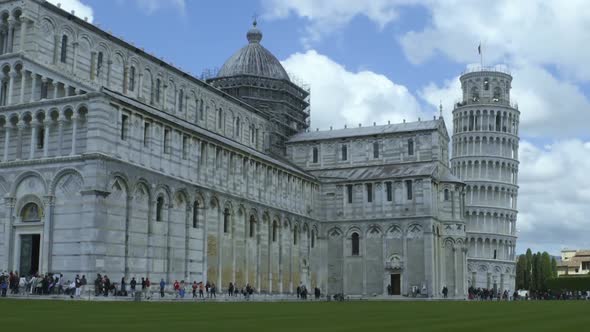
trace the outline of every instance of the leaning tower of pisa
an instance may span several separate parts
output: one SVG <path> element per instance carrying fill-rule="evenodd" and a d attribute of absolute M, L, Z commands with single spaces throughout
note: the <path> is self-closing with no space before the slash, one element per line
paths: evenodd
<path fill-rule="evenodd" d="M 479 68 L 464 73 L 460 78 L 462 89 L 462 101 L 456 103 L 453 112 L 452 166 L 454 174 L 467 184 L 465 199 L 468 243 L 468 272 L 467 279 L 472 287 L 514 291 L 515 285 L 515 254 L 518 181 L 519 109 L 510 100 L 510 94 L 512 77 L 507 71 L 494 68 Z"/>

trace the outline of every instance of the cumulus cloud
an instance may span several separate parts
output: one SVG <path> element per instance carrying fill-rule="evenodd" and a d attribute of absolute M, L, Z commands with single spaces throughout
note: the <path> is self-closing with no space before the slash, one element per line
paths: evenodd
<path fill-rule="evenodd" d="M 94 18 L 93 15 L 93 9 L 79 0 L 48 0 L 51 4 L 57 5 L 59 4 L 61 8 L 68 12 L 75 11 L 75 15 L 83 19 L 87 17 L 89 22 L 92 22 Z"/>
<path fill-rule="evenodd" d="M 525 251 L 529 246 L 535 250 L 549 250 L 555 254 L 563 247 L 576 248 L 585 248 L 589 246 L 587 232 L 590 227 L 590 204 L 590 179 L 587 175 L 587 171 L 590 167 L 590 142 L 575 139 L 559 141 L 544 147 L 540 148 L 526 141 L 521 142 L 519 151 L 521 164 L 520 165 L 518 207 L 520 211 L 517 226 L 519 239 L 518 244 L 520 251 Z"/>
<path fill-rule="evenodd" d="M 294 54 L 282 62 L 287 71 L 311 85 L 311 127 L 326 129 L 333 125 L 336 128 L 343 128 L 346 123 L 349 127 L 356 126 L 360 123 L 371 126 L 373 122 L 384 125 L 389 119 L 393 123 L 399 123 L 405 119 L 416 122 L 419 116 L 425 117 L 416 99 L 404 86 L 396 84 L 383 75 L 368 71 L 352 71 L 337 63 L 328 57 L 318 53 L 314 49 L 306 52 Z"/>
<path fill-rule="evenodd" d="M 399 4 L 412 2 L 408 0 L 373 0 L 369 1 L 347 0 L 331 1 L 333 0 L 263 0 L 263 6 L 266 11 L 265 16 L 270 19 L 279 18 L 285 18 L 293 14 L 297 16 L 306 18 L 310 23 L 306 28 L 306 34 L 302 39 L 305 45 L 307 46 L 322 39 L 326 35 L 330 34 L 349 23 L 354 17 L 362 15 L 373 21 L 381 28 L 398 18 L 399 14 L 397 7 Z"/>

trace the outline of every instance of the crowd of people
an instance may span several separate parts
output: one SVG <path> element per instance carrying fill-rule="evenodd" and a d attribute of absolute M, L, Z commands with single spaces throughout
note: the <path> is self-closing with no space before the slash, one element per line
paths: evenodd
<path fill-rule="evenodd" d="M 80 297 L 87 282 L 86 277 L 77 275 L 73 280 L 66 280 L 62 274 L 47 274 L 24 276 L 20 276 L 17 271 L 9 271 L 0 273 L 0 282 L 1 296 L 5 298 L 8 294 L 13 295 L 25 294 L 32 295 L 67 295 L 73 297 Z"/>
<path fill-rule="evenodd" d="M 516 300 L 520 297 L 516 291 L 512 294 L 507 290 L 502 291 L 493 289 L 479 288 L 469 287 L 468 292 L 468 300 L 492 301 L 496 300 L 497 301 L 503 301 Z"/>

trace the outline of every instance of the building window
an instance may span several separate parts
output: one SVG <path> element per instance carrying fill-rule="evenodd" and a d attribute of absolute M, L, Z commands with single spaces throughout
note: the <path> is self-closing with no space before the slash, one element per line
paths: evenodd
<path fill-rule="evenodd" d="M 143 143 L 144 147 L 147 147 L 149 144 L 150 125 L 150 123 L 146 123 L 148 122 L 144 123 Z"/>
<path fill-rule="evenodd" d="M 386 182 L 386 193 L 387 201 L 390 202 L 393 200 L 392 182 Z"/>
<path fill-rule="evenodd" d="M 412 156 L 413 154 L 414 156 L 414 143 L 413 139 L 409 139 L 408 142 L 408 155 Z"/>
<path fill-rule="evenodd" d="M 164 132 L 164 142 L 163 140 L 164 148 L 164 153 L 170 154 L 170 131 L 169 129 L 165 129 Z"/>
<path fill-rule="evenodd" d="M 487 91 L 489 90 L 489 80 L 488 78 L 484 78 L 484 90 Z"/>
<path fill-rule="evenodd" d="M 40 127 L 37 133 L 37 148 L 39 149 L 43 149 L 44 147 L 44 141 L 45 131 L 43 127 Z"/>
<path fill-rule="evenodd" d="M 121 140 L 126 140 L 128 132 L 128 116 L 124 114 L 122 115 L 121 124 L 121 130 L 120 134 L 121 136 Z"/>
<path fill-rule="evenodd" d="M 493 259 L 497 259 L 497 250 L 494 250 L 493 257 Z"/>
<path fill-rule="evenodd" d="M 374 142 L 373 145 L 373 158 L 375 159 L 379 158 L 379 144 L 378 142 Z"/>
<path fill-rule="evenodd" d="M 502 121 L 501 119 L 501 115 L 502 114 L 498 113 L 496 115 L 496 131 L 501 131 L 501 125 Z"/>
<path fill-rule="evenodd" d="M 250 218 L 249 227 L 249 237 L 252 238 L 255 236 L 255 231 L 256 221 L 254 217 L 255 216 L 251 216 Z"/>
<path fill-rule="evenodd" d="M 407 200 L 412 200 L 413 198 L 413 192 L 412 185 L 413 187 L 412 180 L 406 180 L 405 182 L 406 186 L 407 196 Z"/>
<path fill-rule="evenodd" d="M 157 79 L 156 80 L 155 95 L 155 99 L 157 103 L 160 103 L 161 87 L 161 81 L 159 78 Z"/>
<path fill-rule="evenodd" d="M 192 224 L 193 228 L 198 228 L 198 223 L 199 205 L 198 201 L 195 201 L 193 204 L 193 209 Z"/>
<path fill-rule="evenodd" d="M 253 124 L 250 129 L 250 133 L 251 143 L 253 145 L 255 145 L 256 138 L 255 133 L 255 127 Z"/>
<path fill-rule="evenodd" d="M 163 220 L 162 215 L 164 204 L 164 200 L 162 196 L 161 196 L 157 198 L 156 215 L 156 220 L 157 222 L 161 222 Z"/>
<path fill-rule="evenodd" d="M 184 106 L 184 92 L 182 89 L 179 91 L 178 102 L 178 112 L 183 112 Z"/>
<path fill-rule="evenodd" d="M 228 208 L 227 207 L 224 211 L 223 228 L 224 233 L 229 233 L 230 225 L 230 212 Z"/>
<path fill-rule="evenodd" d="M 235 123 L 236 130 L 235 133 L 236 131 L 236 136 L 239 137 L 240 135 L 240 119 L 241 118 L 237 117 Z"/>
<path fill-rule="evenodd" d="M 367 184 L 366 183 L 367 198 L 367 202 L 369 202 L 369 203 L 373 202 L 373 188 L 371 183 Z"/>
<path fill-rule="evenodd" d="M 446 189 L 444 191 L 444 200 L 447 201 L 449 200 L 449 191 L 450 190 Z"/>
<path fill-rule="evenodd" d="M 135 78 L 136 70 L 134 66 L 132 66 L 130 67 L 129 80 L 129 91 L 134 91 L 135 85 Z"/>
<path fill-rule="evenodd" d="M 347 145 L 342 145 L 341 150 L 341 157 L 342 161 L 346 161 L 348 156 L 347 153 Z"/>
<path fill-rule="evenodd" d="M 67 35 L 63 35 L 62 37 L 61 52 L 60 60 L 62 63 L 66 63 L 67 61 L 67 57 L 68 37 Z"/>
<path fill-rule="evenodd" d="M 182 157 L 184 160 L 188 159 L 188 145 L 189 139 L 187 136 L 183 136 L 182 149 Z"/>
<path fill-rule="evenodd" d="M 40 98 L 43 99 L 47 99 L 48 95 L 49 82 L 42 82 L 41 85 L 41 94 Z M 3 93 L 3 96 L 7 95 L 5 94 L 7 93 Z"/>
<path fill-rule="evenodd" d="M 8 83 L 7 81 L 3 81 L 1 86 L 0 97 L 0 105 L 5 106 L 6 106 L 7 102 L 7 95 L 8 87 Z M 42 86 L 42 91 L 43 89 L 43 84 Z M 1 48 L 1 44 L 0 46 Z"/>
<path fill-rule="evenodd" d="M 293 239 L 293 244 L 296 245 L 297 245 L 298 239 L 298 228 L 296 227 L 294 228 Z"/>
<path fill-rule="evenodd" d="M 493 101 L 498 102 L 500 99 L 501 95 L 501 91 L 500 87 L 496 87 L 494 88 L 493 97 Z"/>
<path fill-rule="evenodd" d="M 313 249 L 315 246 L 315 236 L 316 238 L 315 230 L 312 230 L 311 235 L 311 248 Z"/>
<path fill-rule="evenodd" d="M 223 112 L 221 108 L 219 109 L 218 110 L 218 114 L 217 118 L 218 122 L 218 129 L 222 129 L 223 125 Z"/>
<path fill-rule="evenodd" d="M 360 238 L 359 234 L 355 232 L 356 233 L 353 233 L 351 238 L 352 240 L 352 256 L 359 256 L 360 242 Z"/>
<path fill-rule="evenodd" d="M 99 52 L 97 58 L 96 76 L 98 78 L 100 78 L 102 68 L 103 64 L 104 56 L 103 52 Z"/>
<path fill-rule="evenodd" d="M 319 159 L 319 151 L 317 147 L 314 147 L 313 150 L 313 163 L 318 163 Z"/>
<path fill-rule="evenodd" d="M 347 199 L 349 204 L 351 204 L 353 200 L 353 185 L 348 185 L 346 186 L 347 190 Z"/>
<path fill-rule="evenodd" d="M 272 242 L 276 242 L 277 238 L 277 222 L 276 219 L 273 223 L 272 230 Z"/>
<path fill-rule="evenodd" d="M 200 99 L 199 102 L 199 120 L 202 121 L 204 120 L 204 103 L 202 99 Z"/>
<path fill-rule="evenodd" d="M 471 97 L 472 101 L 476 102 L 479 101 L 479 92 L 477 88 L 478 87 L 472 87 L 471 92 Z"/>

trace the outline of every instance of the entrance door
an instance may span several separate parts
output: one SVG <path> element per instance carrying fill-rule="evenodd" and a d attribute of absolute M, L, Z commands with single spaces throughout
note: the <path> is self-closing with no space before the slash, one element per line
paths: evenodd
<path fill-rule="evenodd" d="M 391 274 L 391 279 L 392 295 L 401 295 L 401 275 L 399 274 Z"/>
<path fill-rule="evenodd" d="M 39 272 L 40 240 L 40 234 L 29 234 L 25 235 L 20 235 L 20 262 L 19 267 L 21 275 L 31 275 L 35 274 Z"/>

